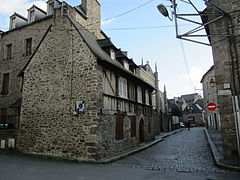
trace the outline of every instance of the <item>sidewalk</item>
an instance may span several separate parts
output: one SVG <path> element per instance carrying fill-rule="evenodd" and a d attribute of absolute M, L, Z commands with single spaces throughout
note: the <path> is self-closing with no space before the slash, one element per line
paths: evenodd
<path fill-rule="evenodd" d="M 183 128 L 175 130 L 174 130 L 170 132 L 164 133 L 159 134 L 161 135 L 155 136 L 155 140 L 152 141 L 146 144 L 143 144 L 137 147 L 130 150 L 125 151 L 120 153 L 120 154 L 115 155 L 114 157 L 110 157 L 104 158 L 100 160 L 96 161 L 91 161 L 94 163 L 98 163 L 103 164 L 110 163 L 117 160 L 124 158 L 131 155 L 148 148 L 151 146 L 152 146 L 159 142 L 165 140 L 163 139 L 169 136 L 179 132 L 185 129 Z"/>
<path fill-rule="evenodd" d="M 204 129 L 209 145 L 212 152 L 215 163 L 217 167 L 233 170 L 240 171 L 240 161 L 239 159 L 233 160 L 224 160 L 223 152 L 223 148 L 222 137 L 221 132 L 219 131 L 209 129 L 207 130 L 206 128 Z"/>

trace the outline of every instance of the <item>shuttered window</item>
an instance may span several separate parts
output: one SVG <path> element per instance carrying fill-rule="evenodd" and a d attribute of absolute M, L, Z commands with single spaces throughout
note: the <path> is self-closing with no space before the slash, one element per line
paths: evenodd
<path fill-rule="evenodd" d="M 134 116 L 132 117 L 131 118 L 131 137 L 135 137 L 136 135 L 136 117 Z"/>
<path fill-rule="evenodd" d="M 124 115 L 116 115 L 116 124 L 115 135 L 115 139 L 118 140 L 122 140 L 123 138 L 123 123 Z"/>

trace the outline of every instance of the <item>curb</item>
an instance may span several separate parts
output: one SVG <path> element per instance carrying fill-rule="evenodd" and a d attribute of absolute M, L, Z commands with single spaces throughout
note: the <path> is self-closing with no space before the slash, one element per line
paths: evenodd
<path fill-rule="evenodd" d="M 107 157 L 99 160 L 95 160 L 79 159 L 67 159 L 57 158 L 49 156 L 49 157 L 47 156 L 31 154 L 26 154 L 20 153 L 14 154 L 17 155 L 37 158 L 44 159 L 61 161 L 63 160 L 71 162 L 76 162 L 90 164 L 106 164 L 111 163 L 118 160 L 122 159 L 136 153 L 146 149 L 164 140 L 164 138 L 165 138 L 172 135 L 184 130 L 184 128 L 179 129 L 175 130 L 167 133 L 165 133 L 162 135 L 155 136 L 156 139 L 146 144 L 138 146 L 132 149 L 128 150 L 127 150 L 116 155 L 111 157 Z M 2 154 L 1 151 L 0 154 Z M 10 153 L 5 153 L 8 154 Z"/>
<path fill-rule="evenodd" d="M 227 164 L 221 162 L 219 161 L 223 159 L 219 152 L 218 151 L 215 144 L 213 142 L 207 130 L 206 129 L 205 127 L 204 130 L 204 131 L 208 141 L 208 143 L 210 147 L 214 160 L 216 167 L 223 168 L 225 169 L 239 171 L 240 173 L 240 168 L 239 166 L 235 166 Z"/>
<path fill-rule="evenodd" d="M 163 141 L 164 139 L 165 138 L 169 136 L 177 133 L 185 129 L 178 129 L 173 131 L 172 131 L 163 135 L 155 136 L 156 138 L 157 136 L 157 139 L 149 143 L 143 145 L 139 147 L 137 147 L 133 149 L 122 153 L 113 157 L 105 158 L 104 158 L 100 160 L 95 161 L 91 161 L 89 162 L 100 164 L 107 164 L 113 162 L 117 160 L 122 159 L 136 153 L 146 149 L 158 143 L 159 142 Z"/>

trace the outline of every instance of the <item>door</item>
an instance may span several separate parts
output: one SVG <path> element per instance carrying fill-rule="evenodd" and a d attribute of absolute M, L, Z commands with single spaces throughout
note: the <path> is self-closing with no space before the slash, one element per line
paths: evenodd
<path fill-rule="evenodd" d="M 139 142 L 142 143 L 145 141 L 144 132 L 144 124 L 143 119 L 140 120 L 139 129 Z"/>
<path fill-rule="evenodd" d="M 0 108 L 0 122 L 1 126 L 5 126 L 5 125 L 7 118 L 7 108 Z"/>

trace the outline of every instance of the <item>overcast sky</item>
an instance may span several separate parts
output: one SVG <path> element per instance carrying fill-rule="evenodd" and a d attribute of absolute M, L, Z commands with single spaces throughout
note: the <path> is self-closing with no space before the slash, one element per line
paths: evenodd
<path fill-rule="evenodd" d="M 170 6 L 169 0 L 99 0 L 101 6 L 102 20 L 108 20 L 102 22 L 102 29 L 111 39 L 114 44 L 119 48 L 128 51 L 129 57 L 133 59 L 136 64 L 141 64 L 141 59 L 143 59 L 145 64 L 148 60 L 153 70 L 156 62 L 158 67 L 160 90 L 163 90 L 164 85 L 166 85 L 168 96 L 168 98 L 196 92 L 201 93 L 202 86 L 201 86 L 200 82 L 202 75 L 213 65 L 211 48 L 207 46 L 185 41 L 180 42 L 176 37 L 174 23 L 167 18 L 162 16 L 158 11 L 156 7 L 160 3 Z M 44 10 L 46 10 L 46 1 L 24 0 L 1 0 L 0 13 L 0 29 L 6 31 L 9 25 L 9 16 L 16 12 L 18 12 L 27 18 L 27 9 L 30 8 L 33 3 Z M 194 9 L 178 0 L 178 13 L 188 12 L 189 13 L 194 12 Z M 195 28 L 190 23 L 184 22 L 179 22 L 180 26 L 179 27 L 181 32 Z M 202 11 L 205 7 L 203 0 L 192 0 L 198 9 Z M 81 0 L 66 0 L 69 4 L 74 6 L 80 4 Z"/>

